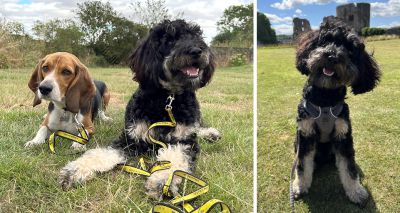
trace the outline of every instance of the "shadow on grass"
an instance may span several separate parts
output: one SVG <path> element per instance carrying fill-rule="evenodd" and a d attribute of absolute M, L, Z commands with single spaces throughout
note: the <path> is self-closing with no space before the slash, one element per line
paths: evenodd
<path fill-rule="evenodd" d="M 334 164 L 335 163 L 331 163 L 320 167 L 315 170 L 313 178 L 313 182 L 311 187 L 309 193 L 298 200 L 304 202 L 308 206 L 309 212 L 316 213 L 325 212 L 323 213 L 338 212 L 354 213 L 361 212 L 367 212 L 374 213 L 379 212 L 376 207 L 375 200 L 370 193 L 369 199 L 365 207 L 362 208 L 357 205 L 352 203 L 347 197 L 344 190 L 339 177 L 337 169 Z M 363 179 L 364 175 L 361 169 L 357 165 L 357 168 L 360 173 L 360 179 Z M 369 192 L 368 186 L 365 186 L 368 191 Z"/>

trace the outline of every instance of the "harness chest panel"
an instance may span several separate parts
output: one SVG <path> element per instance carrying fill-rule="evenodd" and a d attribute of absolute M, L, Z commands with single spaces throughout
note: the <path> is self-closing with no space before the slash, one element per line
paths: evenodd
<path fill-rule="evenodd" d="M 329 142 L 329 137 L 332 132 L 333 131 L 335 126 L 335 122 L 338 117 L 337 117 L 341 112 L 343 108 L 343 103 L 340 103 L 335 106 L 331 107 L 322 107 L 315 105 L 308 101 L 304 100 L 303 105 L 306 111 L 315 121 L 320 132 L 320 142 Z"/>

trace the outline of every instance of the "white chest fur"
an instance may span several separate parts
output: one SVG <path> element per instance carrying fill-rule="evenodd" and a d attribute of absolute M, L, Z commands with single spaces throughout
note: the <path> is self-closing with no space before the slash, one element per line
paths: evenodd
<path fill-rule="evenodd" d="M 75 114 L 60 108 L 56 107 L 54 107 L 54 109 L 50 112 L 48 122 L 48 126 L 52 131 L 61 130 L 73 133 L 77 133 L 76 127 Z M 83 117 L 79 112 L 76 119 L 80 122 L 82 122 L 83 118 Z"/>

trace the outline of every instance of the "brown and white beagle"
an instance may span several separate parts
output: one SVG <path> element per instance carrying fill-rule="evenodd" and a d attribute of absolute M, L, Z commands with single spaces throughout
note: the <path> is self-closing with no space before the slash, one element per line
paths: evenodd
<path fill-rule="evenodd" d="M 86 66 L 74 55 L 66 52 L 57 52 L 48 55 L 41 59 L 33 72 L 30 80 L 28 84 L 29 88 L 36 94 L 33 102 L 33 106 L 40 104 L 42 99 L 50 101 L 48 107 L 48 111 L 35 137 L 30 141 L 25 143 L 25 147 L 30 147 L 35 145 L 44 143 L 51 133 L 58 130 L 66 131 L 77 134 L 75 116 L 84 126 L 89 135 L 93 135 L 93 120 L 97 115 L 102 120 L 111 120 L 103 113 L 108 105 L 110 98 L 110 94 L 104 82 L 100 81 L 93 81 Z M 70 146 L 75 149 L 80 149 L 85 148 L 85 146 L 75 142 Z"/>

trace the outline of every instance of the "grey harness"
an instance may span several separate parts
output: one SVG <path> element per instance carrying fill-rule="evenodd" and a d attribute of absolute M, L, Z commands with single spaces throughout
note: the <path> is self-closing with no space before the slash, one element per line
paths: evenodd
<path fill-rule="evenodd" d="M 343 108 L 343 102 L 341 102 L 336 105 L 332 107 L 322 107 L 315 105 L 309 101 L 303 100 L 302 104 L 306 111 L 315 121 L 321 133 L 321 142 L 325 142 L 329 141 L 329 136 L 332 131 L 333 131 L 336 119 L 337 119 L 339 114 L 342 112 Z"/>

